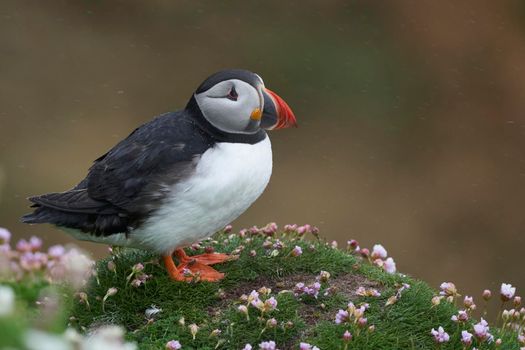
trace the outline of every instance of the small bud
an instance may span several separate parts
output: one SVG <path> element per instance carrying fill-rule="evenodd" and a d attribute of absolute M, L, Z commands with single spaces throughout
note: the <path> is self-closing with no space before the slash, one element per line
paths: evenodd
<path fill-rule="evenodd" d="M 513 300 L 514 305 L 517 309 L 520 306 L 522 301 L 520 296 L 515 296 Z"/>
<path fill-rule="evenodd" d="M 249 256 L 251 257 L 255 257 L 257 254 L 258 253 L 254 250 L 252 250 L 249 252 Z"/>
<path fill-rule="evenodd" d="M 107 265 L 107 269 L 112 272 L 115 273 L 116 273 L 116 265 L 114 261 L 113 260 L 109 260 L 111 261 L 108 261 Z"/>
<path fill-rule="evenodd" d="M 210 337 L 217 337 L 222 333 L 220 329 L 215 329 L 210 333 Z"/>
<path fill-rule="evenodd" d="M 319 280 L 322 282 L 327 282 L 329 280 L 330 276 L 331 276 L 329 272 L 325 271 L 321 271 L 319 276 Z"/>
<path fill-rule="evenodd" d="M 195 323 L 189 325 L 189 329 L 193 339 L 194 341 L 196 337 L 197 332 L 198 334 L 199 328 Z"/>
<path fill-rule="evenodd" d="M 290 329 L 294 327 L 294 323 L 291 321 L 289 321 L 285 323 L 284 326 L 286 329 Z"/>
<path fill-rule="evenodd" d="M 183 327 L 185 326 L 185 319 L 186 318 L 182 317 L 178 320 L 179 325 Z"/>
<path fill-rule="evenodd" d="M 435 306 L 439 305 L 441 301 L 441 297 L 439 296 L 434 296 L 431 301 L 432 305 Z"/>
<path fill-rule="evenodd" d="M 225 232 L 226 234 L 231 232 L 232 230 L 232 225 L 228 225 L 224 228 L 223 232 L 224 230 L 224 234 Z"/>
<path fill-rule="evenodd" d="M 345 342 L 349 342 L 351 341 L 353 336 L 352 335 L 348 330 L 346 330 L 343 335 L 343 339 Z"/>
<path fill-rule="evenodd" d="M 375 325 L 371 325 L 368 327 L 368 331 L 370 332 L 374 332 L 375 330 Z"/>
<path fill-rule="evenodd" d="M 275 328 L 277 325 L 277 320 L 274 318 L 270 318 L 266 323 L 266 327 L 272 329 L 270 328 Z"/>
<path fill-rule="evenodd" d="M 483 299 L 486 301 L 490 300 L 490 299 L 492 295 L 491 291 L 487 289 L 485 289 L 482 294 Z"/>

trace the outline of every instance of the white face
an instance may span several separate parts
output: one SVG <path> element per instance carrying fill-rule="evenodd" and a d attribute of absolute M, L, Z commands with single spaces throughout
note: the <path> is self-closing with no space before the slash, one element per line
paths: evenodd
<path fill-rule="evenodd" d="M 257 108 L 262 113 L 264 106 L 264 99 L 262 93 L 262 80 L 261 86 L 257 89 L 251 85 L 241 80 L 235 79 L 230 79 L 218 83 L 209 89 L 199 94 L 195 94 L 195 98 L 198 105 L 205 118 L 214 126 L 223 131 L 231 133 L 242 133 L 247 134 L 259 131 L 260 119 L 252 117 Z"/>

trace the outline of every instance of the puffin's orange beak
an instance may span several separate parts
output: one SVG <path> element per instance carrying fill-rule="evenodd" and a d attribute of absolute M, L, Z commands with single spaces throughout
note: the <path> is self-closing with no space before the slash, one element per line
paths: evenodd
<path fill-rule="evenodd" d="M 261 122 L 261 127 L 270 130 L 286 128 L 292 126 L 297 127 L 296 117 L 286 102 L 274 92 L 266 88 L 263 88 L 264 102 L 264 107 Z"/>

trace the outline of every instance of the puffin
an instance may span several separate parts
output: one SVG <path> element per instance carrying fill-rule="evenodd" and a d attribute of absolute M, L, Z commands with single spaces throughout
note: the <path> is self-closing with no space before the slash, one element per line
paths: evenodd
<path fill-rule="evenodd" d="M 196 275 L 200 280 L 214 282 L 223 279 L 225 275 L 209 266 L 231 260 L 232 256 L 216 252 L 189 256 L 185 253 L 184 248 L 209 237 L 241 215 L 263 193 L 269 182 L 272 171 L 272 150 L 267 131 L 297 126 L 296 117 L 287 103 L 274 92 L 267 88 L 259 75 L 248 70 L 228 69 L 209 76 L 195 91 L 184 109 L 159 115 L 137 128 L 107 152 L 94 161 L 85 178 L 73 188 L 64 192 L 49 193 L 28 198 L 34 211 L 23 216 L 22 222 L 30 224 L 50 223 L 77 239 L 111 245 L 150 250 L 160 255 L 170 277 L 176 281 L 193 281 Z"/>

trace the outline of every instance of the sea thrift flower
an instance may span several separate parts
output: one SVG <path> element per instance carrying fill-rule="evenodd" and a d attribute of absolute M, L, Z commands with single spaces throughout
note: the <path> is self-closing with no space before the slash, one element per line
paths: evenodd
<path fill-rule="evenodd" d="M 193 339 L 194 341 L 196 337 L 197 332 L 198 334 L 199 328 L 195 323 L 189 325 L 189 329 Z"/>
<path fill-rule="evenodd" d="M 475 310 L 476 306 L 474 303 L 473 298 L 474 297 L 469 296 L 465 296 L 463 303 L 464 307 L 471 310 Z"/>
<path fill-rule="evenodd" d="M 113 260 L 109 260 L 111 261 L 108 261 L 107 265 L 107 269 L 112 272 L 116 273 L 116 265 L 114 261 Z"/>
<path fill-rule="evenodd" d="M 223 228 L 224 233 L 230 233 L 232 230 L 232 225 L 228 225 L 226 226 L 225 226 L 224 230 Z"/>
<path fill-rule="evenodd" d="M 390 274 L 394 274 L 396 271 L 396 264 L 392 257 L 390 257 L 386 259 L 383 264 L 383 268 L 386 272 Z"/>
<path fill-rule="evenodd" d="M 291 252 L 291 256 L 296 257 L 301 256 L 303 252 L 302 253 L 302 248 L 299 246 L 295 246 Z"/>
<path fill-rule="evenodd" d="M 266 327 L 271 328 L 275 328 L 277 325 L 277 320 L 274 318 L 270 318 L 266 323 Z"/>
<path fill-rule="evenodd" d="M 468 321 L 469 317 L 467 312 L 464 310 L 460 310 L 457 315 L 453 315 L 451 318 L 452 321 L 457 323 L 459 322 L 463 323 L 467 321 Z"/>
<path fill-rule="evenodd" d="M 365 288 L 361 286 L 356 290 L 356 294 L 360 296 L 373 297 L 377 297 L 381 295 L 381 293 L 377 291 L 378 290 L 372 288 L 370 289 L 365 289 Z"/>
<path fill-rule="evenodd" d="M 386 250 L 382 245 L 378 244 L 374 245 L 370 256 L 373 260 L 378 259 L 382 259 L 382 260 L 386 259 L 388 255 Z"/>
<path fill-rule="evenodd" d="M 249 319 L 249 314 L 248 309 L 245 305 L 241 305 L 239 306 L 238 307 L 238 311 L 241 313 L 245 314 L 247 318 L 248 321 Z"/>
<path fill-rule="evenodd" d="M 259 345 L 259 349 L 262 350 L 276 350 L 276 343 L 273 341 L 264 341 L 266 342 L 261 342 Z"/>
<path fill-rule="evenodd" d="M 268 299 L 264 302 L 264 307 L 265 311 L 272 311 L 276 309 L 277 305 L 278 304 L 276 299 L 273 297 L 272 297 Z"/>
<path fill-rule="evenodd" d="M 30 243 L 26 240 L 24 239 L 22 239 L 18 241 L 16 245 L 16 249 L 20 252 L 27 252 L 31 251 L 32 248 Z"/>
<path fill-rule="evenodd" d="M 299 348 L 301 350 L 319 350 L 319 348 L 308 343 L 301 342 Z"/>
<path fill-rule="evenodd" d="M 179 341 L 174 340 L 170 340 L 170 341 L 166 343 L 165 349 L 170 350 L 178 350 L 182 348 L 182 347 Z"/>
<path fill-rule="evenodd" d="M 252 345 L 248 344 L 246 344 L 244 348 L 241 350 L 252 350 Z"/>
<path fill-rule="evenodd" d="M 472 334 L 465 330 L 464 329 L 461 333 L 461 341 L 465 346 L 469 346 L 472 344 L 472 340 L 473 334 Z"/>
<path fill-rule="evenodd" d="M 485 289 L 482 294 L 483 299 L 486 301 L 487 301 L 491 298 L 492 294 L 490 290 L 486 289 Z"/>
<path fill-rule="evenodd" d="M 330 245 L 332 249 L 337 249 L 338 245 L 338 242 L 335 240 L 333 240 Z"/>
<path fill-rule="evenodd" d="M 489 332 L 489 327 L 487 322 L 482 318 L 481 318 L 480 322 L 476 324 L 473 327 L 474 335 L 480 342 L 484 341 L 488 339 L 490 339 L 491 335 Z"/>
<path fill-rule="evenodd" d="M 353 336 L 352 335 L 348 330 L 346 330 L 343 335 L 343 339 L 346 343 L 347 342 L 351 341 Z"/>
<path fill-rule="evenodd" d="M 500 296 L 502 301 L 504 302 L 508 301 L 513 298 L 516 290 L 517 289 L 510 284 L 508 284 L 502 283 L 500 290 Z"/>
<path fill-rule="evenodd" d="M 321 271 L 318 277 L 318 281 L 319 280 L 322 282 L 327 282 L 331 276 L 329 272 L 325 271 Z"/>
<path fill-rule="evenodd" d="M 356 249 L 356 252 L 360 252 L 359 253 L 363 258 L 367 258 L 368 259 L 370 254 L 369 250 L 367 248 L 363 248 L 358 251 Z"/>
<path fill-rule="evenodd" d="M 335 322 L 336 324 L 340 324 L 346 322 L 349 318 L 349 312 L 345 310 L 340 309 L 337 313 L 335 318 Z"/>
<path fill-rule="evenodd" d="M 11 234 L 7 229 L 3 228 L 0 227 L 0 244 L 4 244 L 9 243 L 11 238 Z"/>
<path fill-rule="evenodd" d="M 37 251 L 41 249 L 42 247 L 42 239 L 38 238 L 40 237 L 32 236 L 29 240 L 29 244 L 30 246 L 32 251 Z"/>
<path fill-rule="evenodd" d="M 521 304 L 522 300 L 520 296 L 515 296 L 513 300 L 513 303 L 516 308 L 518 308 Z"/>
<path fill-rule="evenodd" d="M 434 296 L 431 300 L 432 305 L 435 306 L 439 305 L 441 301 L 441 299 L 444 297 L 440 296 Z"/>
<path fill-rule="evenodd" d="M 102 308 L 104 312 L 105 310 L 105 303 L 108 298 L 115 295 L 118 291 L 118 289 L 114 287 L 112 287 L 108 289 L 104 297 L 103 296 L 102 304 Z"/>
<path fill-rule="evenodd" d="M 434 338 L 434 341 L 438 344 L 440 344 L 448 342 L 450 338 L 448 334 L 444 330 L 440 325 L 437 331 L 433 328 L 431 329 L 431 333 Z"/>
<path fill-rule="evenodd" d="M 458 296 L 459 295 L 456 288 L 455 284 L 451 282 L 443 282 L 440 286 L 440 295 L 448 298 L 449 301 L 452 301 L 454 297 Z"/>

